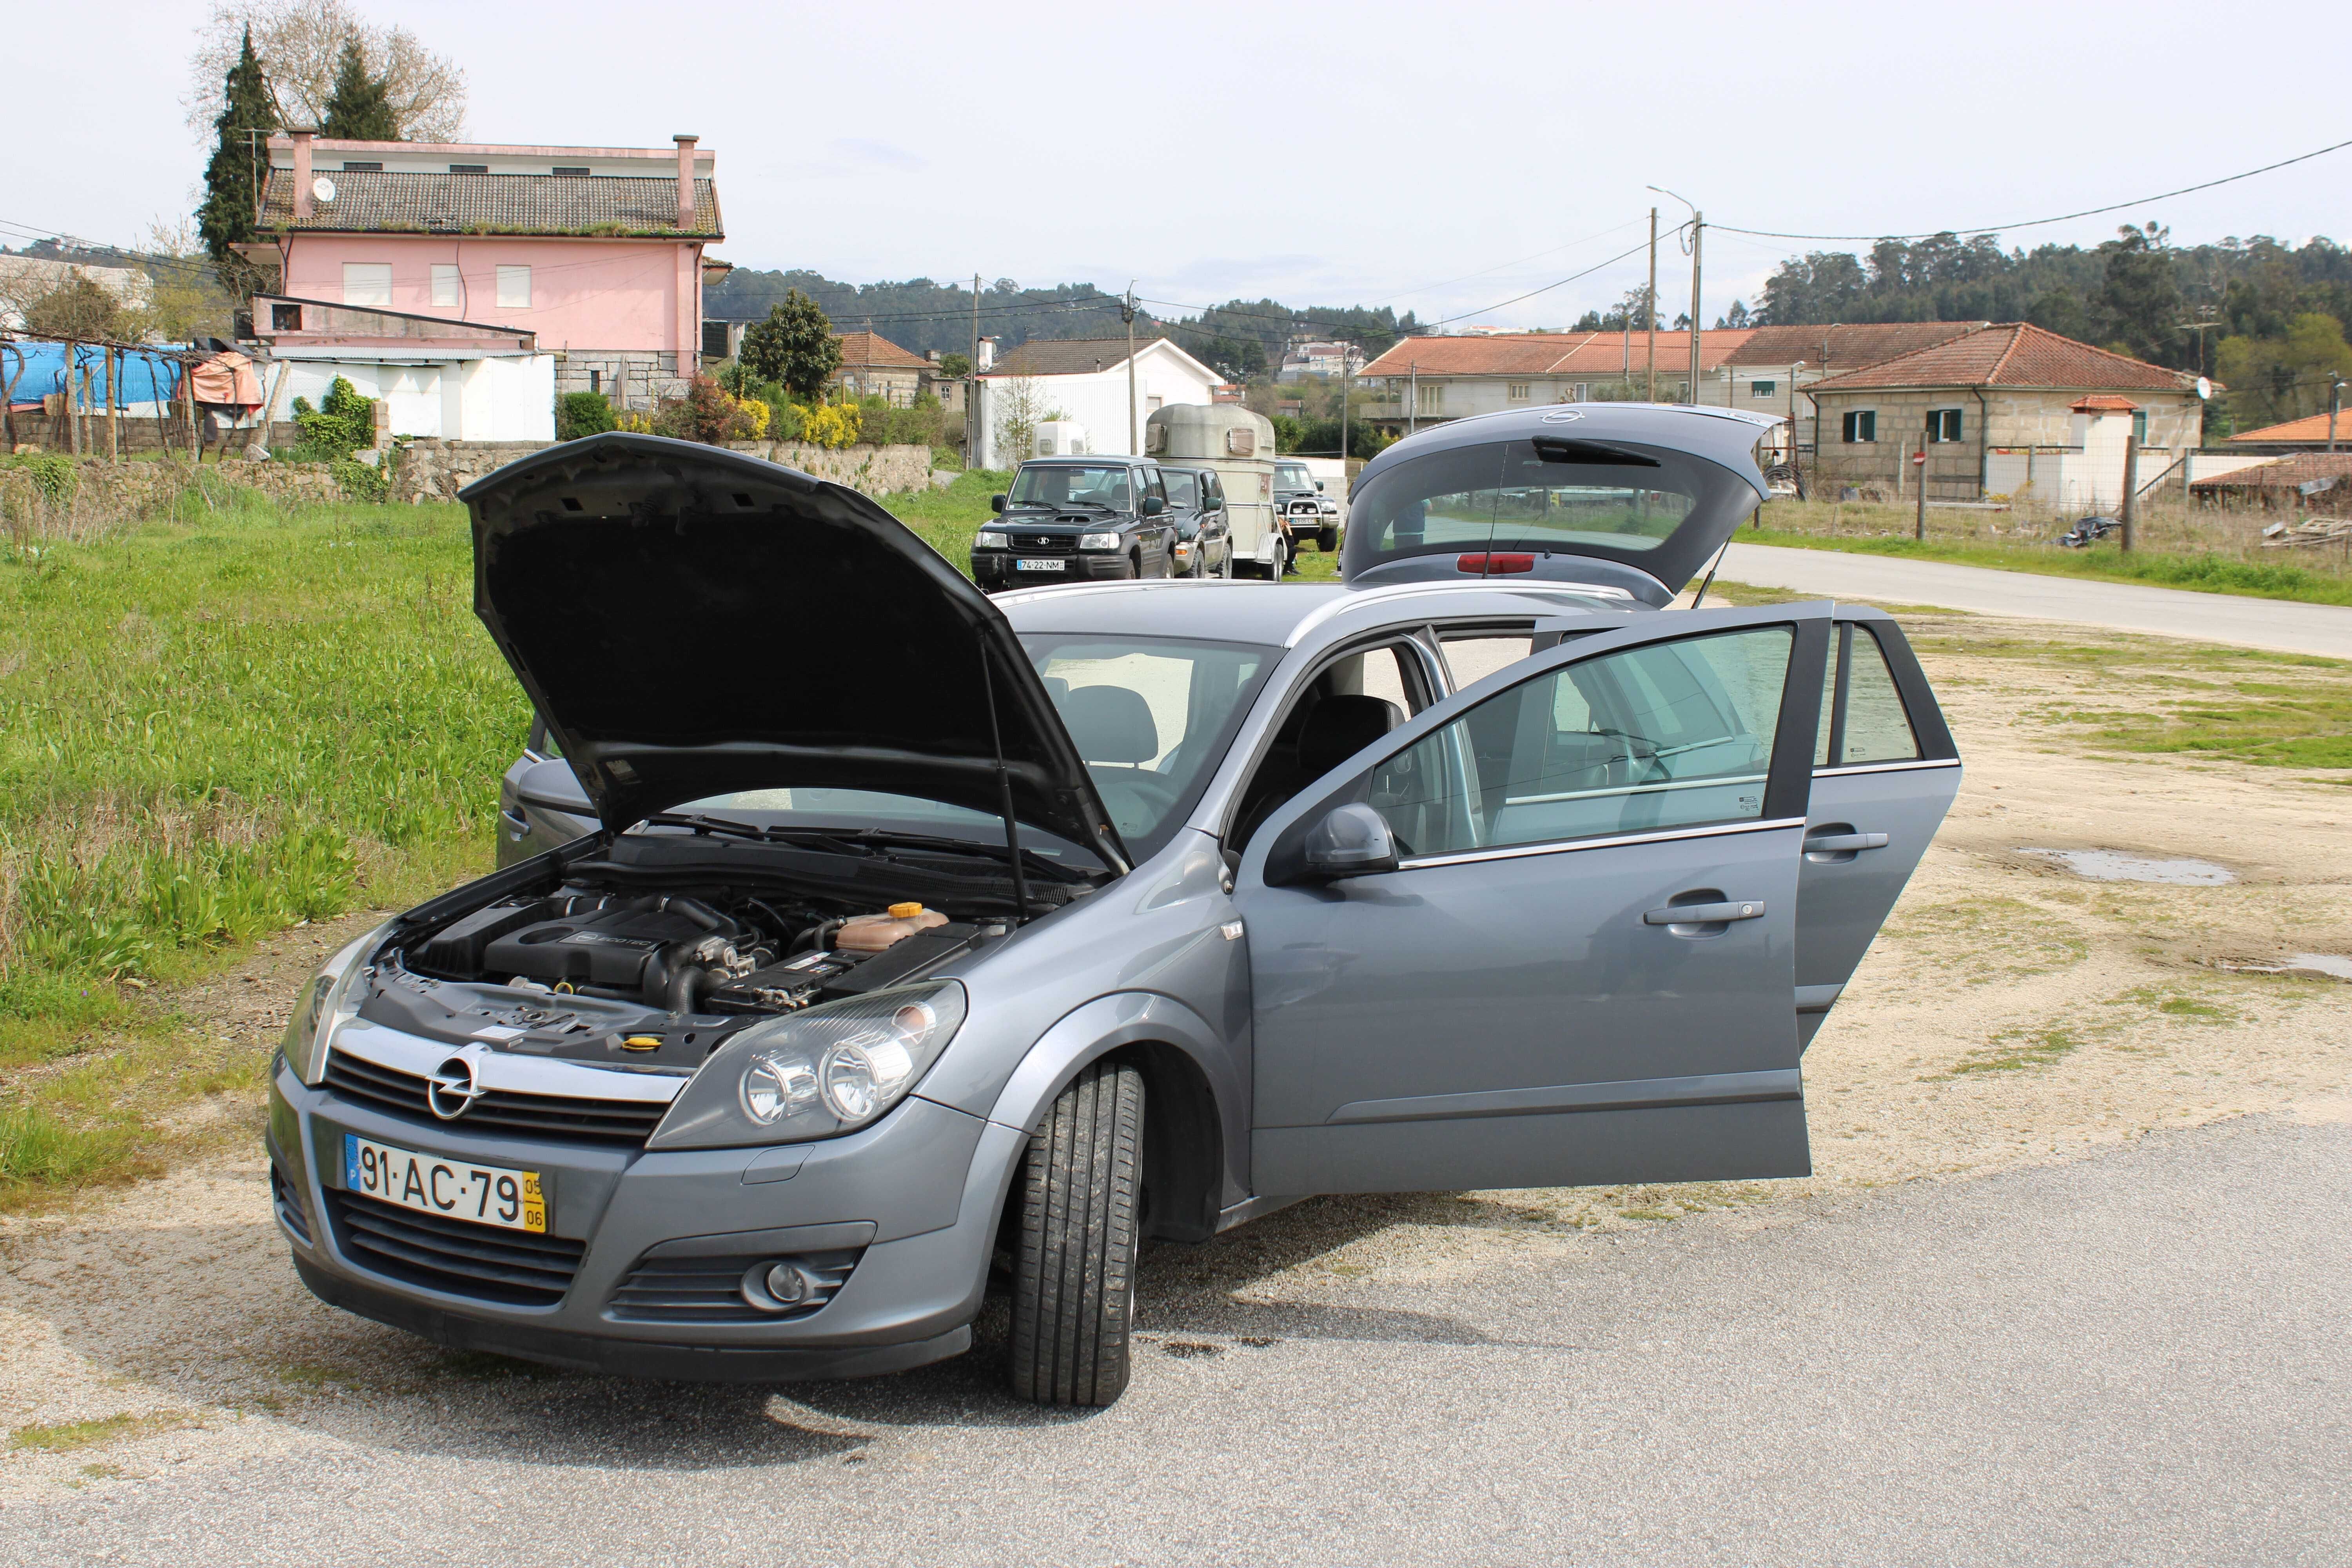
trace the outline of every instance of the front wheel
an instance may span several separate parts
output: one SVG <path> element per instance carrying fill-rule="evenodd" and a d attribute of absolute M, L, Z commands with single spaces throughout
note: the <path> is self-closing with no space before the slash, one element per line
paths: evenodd
<path fill-rule="evenodd" d="M 1108 1406 L 1124 1392 L 1130 1376 L 1129 1338 L 1138 1243 L 1144 1089 L 1141 1074 L 1130 1065 L 1099 1062 L 1088 1066 L 1057 1099 L 1041 1128 L 1033 1136 L 1013 1191 L 1020 1207 L 1012 1308 L 1010 1383 L 1015 1396 L 1045 1405 Z"/>
<path fill-rule="evenodd" d="M 1319 552 L 1327 555 L 1336 553 L 1339 545 L 1339 531 L 1336 525 L 1327 525 L 1318 531 L 1317 538 Z"/>

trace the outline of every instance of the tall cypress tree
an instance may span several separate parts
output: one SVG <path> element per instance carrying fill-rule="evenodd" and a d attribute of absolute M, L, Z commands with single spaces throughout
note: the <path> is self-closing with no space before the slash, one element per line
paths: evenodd
<path fill-rule="evenodd" d="M 362 47 L 356 39 L 349 39 L 342 45 L 333 89 L 324 113 L 321 134 L 328 138 L 364 141 L 394 141 L 402 139 L 397 115 L 389 100 L 387 80 L 369 75 Z"/>
<path fill-rule="evenodd" d="M 226 76 L 225 107 L 215 121 L 216 143 L 205 173 L 205 195 L 196 214 L 198 227 L 225 287 L 239 296 L 250 294 L 255 278 L 251 266 L 229 247 L 235 243 L 253 237 L 260 194 L 256 174 L 267 179 L 267 153 L 257 150 L 250 131 L 271 132 L 280 125 L 275 100 L 247 28 L 239 58 Z"/>

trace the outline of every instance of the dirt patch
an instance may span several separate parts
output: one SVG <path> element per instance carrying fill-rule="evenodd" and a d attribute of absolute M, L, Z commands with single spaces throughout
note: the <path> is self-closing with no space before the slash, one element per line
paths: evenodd
<path fill-rule="evenodd" d="M 2080 695 L 2072 665 L 1970 652 L 1978 638 L 2017 638 L 2016 626 L 1966 616 L 1913 621 L 1967 759 L 1965 785 L 1937 845 L 1804 1061 L 1816 1174 L 1803 1181 L 1316 1200 L 1198 1247 L 1157 1247 L 1145 1258 L 1139 1337 L 1179 1359 L 1264 1342 L 1258 1308 L 1312 1300 L 1338 1279 L 1402 1283 L 1468 1272 L 1525 1250 L 1573 1247 L 1583 1233 L 1662 1226 L 1693 1214 L 1729 1210 L 1738 1225 L 1798 1224 L 1811 1195 L 2084 1156 L 2154 1130 L 2276 1110 L 2325 1121 L 2351 1118 L 2352 1037 L 2345 983 L 2293 964 L 2298 955 L 2352 952 L 2352 790 L 2288 771 L 2182 755 L 2109 755 L 2052 714 Z M 0 1224 L 1 1430 L 33 1435 L 0 1459 L 0 1499 L 133 1482 L 178 1463 L 234 1463 L 298 1444 L 405 1447 L 417 1435 L 535 1429 L 550 1399 L 661 1410 L 753 1394 L 645 1389 L 446 1352 L 312 1302 L 294 1277 L 268 1212 L 255 1094 L 236 1091 L 208 1100 L 215 1153 L 126 1193 Z M 265 1051 L 309 966 L 374 916 L 288 933 L 237 970 L 168 1001 L 215 1037 Z M 2030 849 L 2080 848 L 2227 867 L 2233 880 L 2191 885 L 2091 880 Z M 2165 702 L 2163 694 L 2122 688 L 2099 694 L 2103 710 Z"/>

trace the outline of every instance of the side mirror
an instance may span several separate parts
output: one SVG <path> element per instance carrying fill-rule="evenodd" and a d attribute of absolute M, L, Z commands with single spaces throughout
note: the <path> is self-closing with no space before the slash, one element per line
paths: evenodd
<path fill-rule="evenodd" d="M 1307 836 L 1303 848 L 1307 875 L 1330 879 L 1398 870 L 1399 861 L 1387 823 L 1372 807 L 1360 804 L 1345 804 L 1332 809 Z"/>
<path fill-rule="evenodd" d="M 1000 493 L 992 495 L 990 499 L 991 509 L 992 512 L 1000 514 L 1004 511 L 1007 501 L 1007 495 Z"/>
<path fill-rule="evenodd" d="M 1324 482 L 1319 480 L 1315 482 L 1314 488 L 1318 493 L 1323 491 L 1325 488 Z"/>
<path fill-rule="evenodd" d="M 1141 500 L 1140 515 L 1146 517 L 1153 517 L 1160 515 L 1166 511 L 1166 501 L 1160 497 L 1147 496 Z"/>

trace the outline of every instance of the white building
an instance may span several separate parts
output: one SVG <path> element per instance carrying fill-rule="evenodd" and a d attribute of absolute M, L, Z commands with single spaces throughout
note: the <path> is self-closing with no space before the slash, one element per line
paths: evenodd
<path fill-rule="evenodd" d="M 1286 350 L 1276 377 L 1277 382 L 1293 382 L 1307 377 L 1335 377 L 1360 374 L 1366 360 L 1357 345 L 1330 340 L 1293 338 Z"/>
<path fill-rule="evenodd" d="M 262 295 L 254 302 L 254 335 L 268 347 L 264 410 L 251 416 L 254 423 L 289 421 L 297 396 L 318 407 L 337 376 L 348 380 L 361 395 L 382 402 L 390 435 L 476 441 L 552 440 L 561 355 L 541 350 L 527 330 L 396 311 Z"/>
<path fill-rule="evenodd" d="M 1166 405 L 1209 405 L 1223 378 L 1208 366 L 1164 338 L 1139 342 L 1135 353 L 1133 427 L 1129 424 L 1129 380 L 1126 338 L 1116 339 L 1032 341 L 1000 354 L 974 378 L 977 405 L 974 467 L 1010 468 L 1032 454 L 998 451 L 1000 433 L 1008 407 L 1017 401 L 1027 403 L 1035 420 L 1055 417 L 1085 426 L 1093 453 L 1123 455 L 1141 452 L 1143 428 L 1151 413 Z"/>

